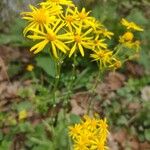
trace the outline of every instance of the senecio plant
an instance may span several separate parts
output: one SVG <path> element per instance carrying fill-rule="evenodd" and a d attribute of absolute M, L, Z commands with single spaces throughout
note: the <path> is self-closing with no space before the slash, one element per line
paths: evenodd
<path fill-rule="evenodd" d="M 118 43 L 114 47 L 110 49 L 107 43 L 115 33 L 108 31 L 106 27 L 98 20 L 90 15 L 91 11 L 87 11 L 83 7 L 80 11 L 74 4 L 71 0 L 47 0 L 40 3 L 36 6 L 29 5 L 31 11 L 27 12 L 22 12 L 22 18 L 27 20 L 28 24 L 23 31 L 23 35 L 37 43 L 29 50 L 35 54 L 41 52 L 47 46 L 49 46 L 50 57 L 52 57 L 57 67 L 55 82 L 52 93 L 53 93 L 53 100 L 54 108 L 56 105 L 56 95 L 55 93 L 57 89 L 61 73 L 61 67 L 63 62 L 65 62 L 65 58 L 69 58 L 73 57 L 73 73 L 75 73 L 75 63 L 76 59 L 80 54 L 83 58 L 88 57 L 92 61 L 96 61 L 98 65 L 98 69 L 99 75 L 97 75 L 99 80 L 100 76 L 107 70 L 115 70 L 121 67 L 126 60 L 132 59 L 137 55 L 140 49 L 140 41 L 135 38 L 134 33 L 137 31 L 144 31 L 141 27 L 136 24 L 125 19 L 121 19 L 121 23 L 124 28 L 124 33 L 118 37 Z M 102 120 L 94 117 L 84 116 L 80 124 L 75 124 L 75 126 L 69 127 L 69 134 L 72 139 L 74 143 L 74 150 L 104 150 L 108 148 L 105 146 L 108 133 L 108 129 L 106 119 Z M 69 91 L 73 85 L 71 82 Z"/>

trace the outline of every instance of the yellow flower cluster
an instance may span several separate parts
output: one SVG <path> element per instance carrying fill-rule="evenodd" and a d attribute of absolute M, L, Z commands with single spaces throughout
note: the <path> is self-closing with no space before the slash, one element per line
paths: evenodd
<path fill-rule="evenodd" d="M 93 61 L 97 61 L 101 69 L 103 70 L 107 68 L 112 69 L 116 69 L 121 67 L 122 63 L 116 54 L 113 53 L 111 49 L 110 51 L 106 42 L 108 38 L 109 40 L 114 34 L 106 29 L 107 28 L 100 22 L 90 15 L 90 11 L 86 11 L 84 7 L 80 10 L 73 4 L 72 0 L 46 0 L 46 1 L 39 3 L 38 7 L 33 6 L 29 4 L 31 11 L 27 12 L 22 12 L 22 18 L 28 21 L 28 25 L 25 28 L 23 32 L 25 36 L 30 39 L 37 43 L 30 49 L 34 54 L 38 53 L 44 49 L 48 44 L 55 59 L 59 59 L 60 56 L 62 56 L 61 53 L 69 56 L 70 57 L 79 51 L 81 56 L 85 56 L 85 53 L 90 54 Z M 134 36 L 131 30 L 142 31 L 144 30 L 134 23 L 126 20 L 122 18 L 121 22 L 128 30 L 119 38 L 119 42 L 129 48 L 134 48 L 139 49 L 141 43 L 137 40 L 134 40 Z"/>
<path fill-rule="evenodd" d="M 121 36 L 119 38 L 119 42 L 124 45 L 124 46 L 129 48 L 133 48 L 137 50 L 139 50 L 140 46 L 140 42 L 139 40 L 135 40 L 134 37 L 133 31 L 143 31 L 143 29 L 139 26 L 133 22 L 130 22 L 125 19 L 122 19 L 121 22 L 122 25 L 125 26 L 127 31 Z"/>
<path fill-rule="evenodd" d="M 108 149 L 107 146 L 105 146 L 107 138 L 109 132 L 108 131 L 108 126 L 106 120 L 107 119 L 101 120 L 103 119 L 91 118 L 88 116 L 84 116 L 82 122 L 78 124 L 74 124 L 76 125 L 74 126 L 69 127 L 69 134 L 72 139 L 73 139 L 74 145 L 74 150 L 104 150 Z"/>
<path fill-rule="evenodd" d="M 37 7 L 30 5 L 31 12 L 22 12 L 23 19 L 27 20 L 28 24 L 24 30 L 24 35 L 33 40 L 38 42 L 29 50 L 34 52 L 34 54 L 38 53 L 43 50 L 46 45 L 50 46 L 54 57 L 59 59 L 59 53 L 61 52 L 71 57 L 75 52 L 76 54 L 78 50 L 83 57 L 85 54 L 85 50 L 87 51 L 88 49 L 96 55 L 91 55 L 91 57 L 97 55 L 97 60 L 99 55 L 96 53 L 102 53 L 106 49 L 107 54 L 107 45 L 105 42 L 107 38 L 110 40 L 113 33 L 107 30 L 100 22 L 90 15 L 90 11 L 87 12 L 83 7 L 80 12 L 77 7 L 73 3 L 71 0 L 46 0 L 45 2 L 41 2 Z M 105 60 L 110 58 L 106 57 L 100 61 L 102 66 L 108 62 L 111 60 Z M 100 60 L 103 55 L 98 59 Z M 104 60 L 107 62 L 101 62 Z"/>

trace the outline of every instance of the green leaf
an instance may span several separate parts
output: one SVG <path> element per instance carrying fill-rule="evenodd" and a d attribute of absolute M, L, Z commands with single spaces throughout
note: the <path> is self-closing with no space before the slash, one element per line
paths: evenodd
<path fill-rule="evenodd" d="M 150 129 L 146 129 L 144 132 L 145 138 L 146 140 L 150 141 Z"/>
<path fill-rule="evenodd" d="M 36 58 L 37 66 L 41 67 L 46 73 L 52 77 L 55 77 L 55 71 L 56 73 L 55 65 L 54 61 L 49 57 L 51 56 L 40 56 Z"/>
<path fill-rule="evenodd" d="M 71 123 L 76 124 L 74 123 L 79 123 L 80 121 L 80 117 L 78 115 L 72 114 L 70 116 Z"/>

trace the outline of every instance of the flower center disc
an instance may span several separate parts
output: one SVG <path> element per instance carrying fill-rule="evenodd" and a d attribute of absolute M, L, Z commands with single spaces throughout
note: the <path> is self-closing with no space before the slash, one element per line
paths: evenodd
<path fill-rule="evenodd" d="M 48 35 L 47 33 L 47 38 L 49 41 L 53 41 L 56 40 L 56 36 L 53 34 L 49 33 Z"/>
<path fill-rule="evenodd" d="M 73 22 L 73 17 L 70 15 L 69 15 L 66 17 L 66 21 L 70 23 Z"/>
<path fill-rule="evenodd" d="M 74 38 L 74 40 L 78 43 L 82 42 L 81 41 L 81 36 L 80 35 L 76 35 Z"/>
<path fill-rule="evenodd" d="M 38 23 L 42 24 L 46 23 L 46 17 L 45 10 L 43 9 L 39 9 L 35 14 L 35 19 Z"/>
<path fill-rule="evenodd" d="M 79 12 L 79 18 L 82 20 L 86 18 L 86 14 L 81 12 L 80 14 Z"/>

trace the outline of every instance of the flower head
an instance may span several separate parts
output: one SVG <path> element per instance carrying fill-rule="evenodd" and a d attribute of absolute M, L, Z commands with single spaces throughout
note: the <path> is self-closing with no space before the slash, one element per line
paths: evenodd
<path fill-rule="evenodd" d="M 54 23 L 55 19 L 56 19 L 55 15 L 60 11 L 58 7 L 52 8 L 49 9 L 43 6 L 39 7 L 41 8 L 34 7 L 36 6 L 29 5 L 29 6 L 32 11 L 30 12 L 23 12 L 21 13 L 23 17 L 22 18 L 26 20 L 28 20 L 29 23 L 26 28 L 25 28 L 23 33 L 24 33 L 25 36 L 27 32 L 33 29 L 40 30 L 44 31 L 44 27 L 45 25 L 48 26 Z"/>
<path fill-rule="evenodd" d="M 73 4 L 72 0 L 45 0 L 47 1 L 40 4 L 44 5 L 55 6 L 60 5 L 73 6 L 75 5 Z"/>
<path fill-rule="evenodd" d="M 126 32 L 121 36 L 119 41 L 121 42 L 119 43 L 129 42 L 133 40 L 134 36 L 132 32 Z"/>
<path fill-rule="evenodd" d="M 91 118 L 88 116 L 84 116 L 82 122 L 73 126 L 69 127 L 69 134 L 72 138 L 74 143 L 74 146 L 73 144 L 75 150 L 105 150 L 108 148 L 105 146 L 108 134 L 108 126 L 106 120 L 107 119 L 101 120 L 103 119 Z M 75 131 L 77 132 L 74 132 Z"/>
<path fill-rule="evenodd" d="M 66 53 L 67 49 L 68 50 L 70 49 L 64 44 L 63 40 L 65 40 L 69 38 L 69 34 L 67 33 L 61 34 L 59 35 L 58 33 L 64 25 L 65 24 L 60 21 L 62 20 L 58 20 L 52 28 L 50 28 L 47 26 L 45 26 L 46 30 L 47 31 L 43 32 L 38 30 L 31 30 L 33 31 L 37 34 L 35 35 L 28 35 L 27 37 L 34 40 L 40 40 L 40 42 L 33 46 L 30 50 L 30 51 L 34 51 L 34 54 L 38 53 L 43 50 L 44 47 L 49 43 L 51 46 L 53 54 L 55 58 L 58 58 L 57 49 L 58 49 L 64 53 Z"/>
<path fill-rule="evenodd" d="M 91 42 L 90 40 L 93 38 L 91 36 L 87 36 L 92 32 L 93 29 L 92 28 L 88 29 L 86 29 L 83 33 L 82 29 L 83 31 L 83 27 L 82 25 L 78 27 L 75 27 L 74 32 L 73 30 L 71 37 L 70 35 L 71 40 L 66 43 L 73 43 L 73 45 L 70 51 L 69 56 L 70 58 L 74 52 L 75 52 L 78 48 L 82 56 L 84 56 L 84 48 L 91 49 L 92 49 Z"/>
<path fill-rule="evenodd" d="M 64 17 L 63 15 L 62 18 L 64 21 L 66 26 L 69 30 L 70 31 L 72 32 L 73 28 L 76 26 L 77 22 L 77 18 L 75 9 L 73 8 L 68 7 L 66 10 Z"/>
<path fill-rule="evenodd" d="M 107 47 L 107 45 L 104 41 L 106 40 L 101 38 L 100 39 L 99 35 L 96 35 L 95 39 L 92 41 L 93 47 L 93 49 L 102 49 L 100 48 L 106 49 Z"/>
<path fill-rule="evenodd" d="M 130 22 L 123 18 L 122 17 L 121 24 L 123 25 L 128 29 L 130 29 L 138 31 L 143 31 L 143 28 L 142 28 L 133 22 Z"/>
<path fill-rule="evenodd" d="M 125 46 L 125 47 L 130 48 L 136 49 L 138 51 L 140 48 L 140 41 L 134 39 L 134 37 L 133 33 L 128 31 L 129 32 L 125 32 L 122 36 L 119 37 L 119 42 Z"/>
<path fill-rule="evenodd" d="M 103 28 L 105 27 L 101 28 L 95 31 L 96 34 L 102 35 L 107 38 L 110 39 L 111 39 L 111 38 L 114 34 L 114 33 L 109 31 L 105 28 Z"/>
<path fill-rule="evenodd" d="M 92 59 L 93 57 L 93 61 L 95 61 L 99 62 L 100 69 L 102 69 L 103 71 L 103 69 L 108 67 L 108 69 L 111 64 L 112 64 L 113 56 L 114 58 L 113 53 L 111 50 L 106 50 L 108 49 L 102 50 L 103 49 L 99 50 L 93 50 L 93 53 L 89 56 L 91 56 Z"/>

